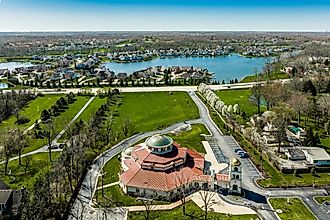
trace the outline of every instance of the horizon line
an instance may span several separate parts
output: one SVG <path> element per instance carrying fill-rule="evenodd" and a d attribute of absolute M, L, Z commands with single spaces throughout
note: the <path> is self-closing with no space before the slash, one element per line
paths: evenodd
<path fill-rule="evenodd" d="M 81 32 L 276 32 L 291 33 L 289 32 L 296 33 L 330 33 L 330 30 L 0 30 L 0 33 L 50 33 L 52 32 L 57 33 L 74 32 L 78 33 Z"/>

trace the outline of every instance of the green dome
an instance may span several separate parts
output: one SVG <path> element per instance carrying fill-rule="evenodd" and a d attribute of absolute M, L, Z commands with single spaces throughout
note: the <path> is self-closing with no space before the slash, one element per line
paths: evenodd
<path fill-rule="evenodd" d="M 172 138 L 169 137 L 165 135 L 156 134 L 158 135 L 155 135 L 147 139 L 146 143 L 148 146 L 155 147 L 165 147 L 171 145 L 172 145 L 173 141 Z"/>

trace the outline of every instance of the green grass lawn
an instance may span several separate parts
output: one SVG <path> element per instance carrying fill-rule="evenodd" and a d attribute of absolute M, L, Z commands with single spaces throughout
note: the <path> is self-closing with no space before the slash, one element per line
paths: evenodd
<path fill-rule="evenodd" d="M 269 200 L 274 209 L 280 209 L 284 212 L 280 214 L 278 214 L 281 219 L 284 220 L 299 220 L 303 219 L 310 220 L 316 219 L 314 216 L 308 209 L 302 201 L 298 198 L 290 198 L 288 204 L 287 198 L 273 198 Z"/>
<path fill-rule="evenodd" d="M 68 109 L 67 109 L 57 117 L 55 119 L 55 129 L 56 133 L 59 133 L 75 116 L 83 107 L 87 102 L 90 98 L 91 97 L 81 96 L 76 96 L 76 100 L 77 99 L 73 104 L 70 104 Z"/>
<path fill-rule="evenodd" d="M 252 116 L 255 114 L 257 114 L 257 106 L 252 103 L 249 100 L 250 95 L 251 97 L 251 91 L 248 89 L 243 89 L 241 90 L 223 90 L 217 91 L 215 92 L 222 101 L 229 105 L 239 104 L 240 108 L 244 111 L 246 112 L 247 116 Z"/>
<path fill-rule="evenodd" d="M 163 211 L 152 211 L 151 214 L 151 219 L 158 220 L 167 220 L 172 219 L 179 220 L 200 219 L 204 219 L 204 211 L 197 206 L 193 201 L 188 201 L 185 206 L 186 210 L 186 213 L 190 215 L 191 216 L 185 215 L 184 215 L 182 210 L 182 206 L 180 206 L 171 210 Z M 208 219 L 211 220 L 219 220 L 217 219 L 226 220 L 253 220 L 258 219 L 260 218 L 256 215 L 230 215 L 217 213 L 213 212 L 209 212 L 208 215 Z M 141 220 L 145 219 L 145 212 L 129 212 L 128 217 L 129 220 Z"/>
<path fill-rule="evenodd" d="M 267 178 L 258 181 L 258 184 L 264 187 L 270 187 L 293 186 L 312 186 L 313 184 L 321 186 L 329 185 L 330 181 L 330 173 L 319 173 L 314 176 L 310 174 L 301 174 L 297 176 L 290 174 L 284 174 L 271 165 L 266 156 L 262 154 L 249 142 L 245 140 L 239 135 L 233 132 L 231 132 L 234 137 L 244 149 L 246 151 L 249 153 L 250 158 L 253 162 L 258 168 L 260 170 L 264 173 Z M 220 129 L 226 134 L 230 133 L 223 128 L 224 123 L 211 107 L 207 104 L 210 114 L 212 118 Z"/>
<path fill-rule="evenodd" d="M 288 74 L 280 72 L 276 73 L 274 73 L 269 76 L 271 77 L 262 77 L 259 79 L 258 80 L 268 80 L 285 79 L 289 79 L 289 78 Z M 244 83 L 253 82 L 257 81 L 257 77 L 256 75 L 249 75 L 251 76 L 247 76 L 243 78 L 240 82 L 240 83 Z"/>
<path fill-rule="evenodd" d="M 10 128 L 19 128 L 24 130 L 26 129 L 33 124 L 37 120 L 40 118 L 41 113 L 44 109 L 48 109 L 63 95 L 46 95 L 42 97 L 37 97 L 36 99 L 29 102 L 24 108 L 19 111 L 20 116 L 25 116 L 30 119 L 30 122 L 26 124 L 19 125 L 15 124 L 16 120 L 16 116 L 12 116 L 8 119 L 0 123 L 0 132 Z"/>
<path fill-rule="evenodd" d="M 178 135 L 177 136 L 173 134 L 169 134 L 169 136 L 173 138 L 174 141 L 178 143 L 183 147 L 184 147 L 196 150 L 198 152 L 202 153 L 206 153 L 206 152 L 201 142 L 206 140 L 205 139 L 201 134 L 205 134 L 207 135 L 210 133 L 209 132 L 205 126 L 206 125 L 200 124 L 196 124 L 192 125 L 192 130 L 190 131 L 184 132 Z"/>
<path fill-rule="evenodd" d="M 88 122 L 91 118 L 101 106 L 107 102 L 107 98 L 106 97 L 104 98 L 96 97 L 85 110 L 80 116 L 77 120 L 77 121 L 82 120 L 85 122 Z"/>
<path fill-rule="evenodd" d="M 121 154 L 115 156 L 107 162 L 103 168 L 103 172 L 107 173 L 103 176 L 103 183 L 104 185 L 119 181 L 118 173 L 120 172 L 120 158 L 117 157 L 121 155 Z M 102 185 L 102 177 L 99 177 L 98 183 L 98 187 Z"/>
<path fill-rule="evenodd" d="M 86 103 L 89 99 L 89 97 L 76 96 L 76 100 L 77 99 L 74 103 L 69 105 L 68 109 L 67 109 L 58 116 L 54 118 L 55 128 L 55 130 L 56 134 L 60 132 L 74 117 Z M 31 139 L 29 143 L 29 147 L 25 148 L 23 152 L 23 153 L 27 153 L 35 150 L 38 149 L 47 144 L 47 140 L 45 139 Z M 41 124 L 40 127 L 42 128 L 46 125 Z"/>
<path fill-rule="evenodd" d="M 118 184 L 107 188 L 104 188 L 104 197 L 102 197 L 102 190 L 97 190 L 93 198 L 101 204 L 104 203 L 111 207 L 122 206 L 128 206 L 143 205 L 143 203 L 135 198 L 124 194 Z M 169 204 L 169 202 L 161 201 L 154 201 L 155 204 Z"/>
<path fill-rule="evenodd" d="M 209 134 L 208 130 L 206 128 L 203 124 L 194 124 L 196 125 L 192 125 L 192 130 L 190 131 L 184 132 L 177 136 L 176 136 L 172 134 L 168 135 L 170 136 L 178 143 L 184 147 L 190 148 L 195 150 L 201 153 L 206 153 L 204 148 L 201 142 L 205 140 L 205 138 L 200 134 Z M 102 170 L 106 173 L 103 177 L 103 182 L 104 185 L 119 181 L 118 174 L 120 171 L 120 158 L 117 157 L 121 154 L 119 154 L 108 161 Z M 102 186 L 102 179 L 100 176 L 99 178 L 98 182 L 98 186 Z"/>
<path fill-rule="evenodd" d="M 320 205 L 327 201 L 328 202 L 330 202 L 330 196 L 318 196 L 314 197 L 314 198 Z"/>
<path fill-rule="evenodd" d="M 14 189 L 18 189 L 24 186 L 26 186 L 29 190 L 29 188 L 33 187 L 34 179 L 35 177 L 45 169 L 49 168 L 51 164 L 49 160 L 49 154 L 47 153 L 39 153 L 31 156 L 31 161 L 26 173 L 25 172 L 25 166 L 24 166 L 26 158 L 22 158 L 22 166 L 19 166 L 19 160 L 14 160 L 9 162 L 8 169 L 10 173 L 10 175 L 4 176 L 3 175 L 1 179 L 12 188 Z M 59 157 L 60 153 L 61 152 L 53 152 L 52 155 L 52 160 L 54 161 Z M 2 170 L 4 166 L 2 163 L 1 168 Z"/>
<path fill-rule="evenodd" d="M 124 119 L 131 119 L 135 132 L 139 132 L 150 131 L 164 128 L 176 122 L 197 118 L 199 117 L 198 108 L 186 92 L 173 92 L 170 96 L 168 92 L 151 92 L 147 93 L 126 93 L 121 96 L 123 96 L 122 105 L 119 107 L 118 112 L 119 117 L 114 121 L 118 128 Z"/>

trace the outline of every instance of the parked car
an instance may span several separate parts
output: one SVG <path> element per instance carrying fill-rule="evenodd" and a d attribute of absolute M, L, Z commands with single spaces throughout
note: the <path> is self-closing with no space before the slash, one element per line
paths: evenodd
<path fill-rule="evenodd" d="M 248 158 L 250 156 L 245 152 L 241 154 L 240 153 L 240 158 Z"/>
<path fill-rule="evenodd" d="M 243 154 L 241 153 L 245 153 L 245 151 L 241 150 L 239 150 L 235 153 L 238 155 Z"/>
<path fill-rule="evenodd" d="M 243 151 L 241 149 L 237 148 L 233 151 L 236 153 L 239 151 Z"/>
<path fill-rule="evenodd" d="M 48 150 L 49 148 L 52 149 L 59 149 L 59 145 L 55 144 L 54 144 L 50 146 L 48 146 Z"/>

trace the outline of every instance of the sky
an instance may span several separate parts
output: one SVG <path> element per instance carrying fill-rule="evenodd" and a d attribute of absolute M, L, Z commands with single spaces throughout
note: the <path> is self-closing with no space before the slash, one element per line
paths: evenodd
<path fill-rule="evenodd" d="M 326 31 L 330 30 L 330 0 L 0 0 L 0 32 L 17 31 Z"/>

